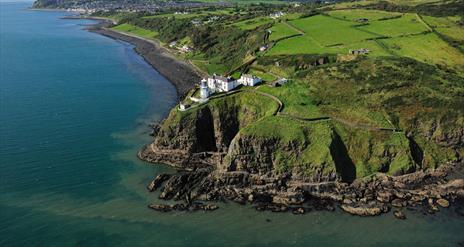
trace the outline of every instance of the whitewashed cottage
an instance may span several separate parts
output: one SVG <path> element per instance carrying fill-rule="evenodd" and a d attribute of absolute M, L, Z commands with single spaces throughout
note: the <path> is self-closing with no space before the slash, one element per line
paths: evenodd
<path fill-rule="evenodd" d="M 238 84 L 237 80 L 236 80 L 229 76 L 230 77 L 227 77 L 219 76 L 215 74 L 214 75 L 208 78 L 207 81 L 207 85 L 211 93 L 222 92 L 228 92 L 232 90 L 238 86 Z"/>
<path fill-rule="evenodd" d="M 237 82 L 245 86 L 254 86 L 261 82 L 262 82 L 261 78 L 260 78 L 256 76 L 247 74 L 243 74 Z"/>

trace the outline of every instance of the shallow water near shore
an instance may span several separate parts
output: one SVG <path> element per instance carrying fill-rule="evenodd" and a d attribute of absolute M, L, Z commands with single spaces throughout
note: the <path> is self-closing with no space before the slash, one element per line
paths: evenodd
<path fill-rule="evenodd" d="M 175 88 L 133 51 L 131 45 L 82 30 L 83 26 L 94 22 L 86 20 L 62 20 L 63 12 L 26 11 L 31 3 L 0 3 L 0 204 L 0 246 L 169 246 L 457 246 L 464 243 L 464 219 L 451 208 L 425 218 L 420 212 L 405 211 L 408 219 L 404 221 L 396 220 L 391 213 L 373 218 L 356 217 L 340 212 L 313 212 L 300 216 L 284 213 L 257 212 L 252 208 L 231 203 L 219 204 L 220 210 L 207 213 L 202 212 L 188 213 L 183 212 L 161 213 L 148 209 L 147 204 L 157 200 L 157 193 L 147 193 L 145 186 L 159 172 L 172 172 L 171 168 L 162 165 L 152 166 L 138 160 L 135 153 L 150 140 L 147 124 L 152 120 L 161 119 L 176 104 Z"/>

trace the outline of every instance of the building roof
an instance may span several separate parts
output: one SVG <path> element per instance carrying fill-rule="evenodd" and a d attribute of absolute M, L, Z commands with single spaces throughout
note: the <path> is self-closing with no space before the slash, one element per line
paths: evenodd
<path fill-rule="evenodd" d="M 214 79 L 219 81 L 228 82 L 234 81 L 234 79 L 230 77 L 219 76 L 217 75 L 213 75 L 213 76 L 209 78 Z"/>
<path fill-rule="evenodd" d="M 258 78 L 256 76 L 249 74 L 243 74 L 242 77 L 251 79 Z"/>

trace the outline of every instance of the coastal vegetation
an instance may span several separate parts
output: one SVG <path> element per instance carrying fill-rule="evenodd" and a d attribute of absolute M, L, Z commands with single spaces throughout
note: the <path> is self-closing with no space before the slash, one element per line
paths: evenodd
<path fill-rule="evenodd" d="M 212 152 L 227 151 L 225 162 L 221 166 L 228 170 L 293 172 L 311 177 L 315 175 L 329 177 L 338 176 L 350 180 L 381 172 L 392 174 L 402 174 L 421 169 L 435 168 L 446 162 L 453 162 L 463 153 L 461 139 L 464 122 L 462 108 L 464 62 L 462 26 L 462 15 L 452 12 L 446 17 L 438 4 L 419 1 L 358 2 L 333 5 L 306 4 L 300 7 L 289 5 L 238 5 L 234 7 L 216 7 L 170 11 L 154 15 L 148 13 L 128 14 L 123 17 L 118 12 L 118 25 L 111 29 L 158 40 L 174 52 L 182 46 L 192 48 L 186 52 L 176 52 L 177 56 L 189 61 L 208 74 L 214 73 L 238 76 L 242 73 L 250 73 L 262 77 L 266 83 L 253 90 L 278 98 L 282 105 L 275 115 L 275 102 L 265 96 L 244 91 L 228 96 L 214 98 L 207 103 L 183 112 L 174 109 L 163 124 L 155 144 L 172 148 L 186 149 L 190 152 L 208 151 Z M 272 82 L 282 77 L 291 78 L 289 82 L 277 88 Z M 364 55 L 351 54 L 352 50 L 362 49 L 368 50 Z M 269 150 L 264 153 L 259 143 L 267 143 Z M 444 7 L 454 6 L 455 3 L 443 2 Z"/>

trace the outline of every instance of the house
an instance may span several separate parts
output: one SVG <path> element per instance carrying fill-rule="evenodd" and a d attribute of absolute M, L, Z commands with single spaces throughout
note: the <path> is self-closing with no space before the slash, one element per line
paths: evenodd
<path fill-rule="evenodd" d="M 192 50 L 189 46 L 185 45 L 183 45 L 180 49 L 180 51 L 186 53 L 192 51 Z"/>
<path fill-rule="evenodd" d="M 262 52 L 265 51 L 268 49 L 268 45 L 267 44 L 262 46 L 258 49 Z"/>
<path fill-rule="evenodd" d="M 207 84 L 208 88 L 211 92 L 211 93 L 222 92 L 228 92 L 232 90 L 238 86 L 238 84 L 237 80 L 236 80 L 231 77 L 225 77 L 214 74 L 213 76 L 208 78 L 207 80 Z"/>
<path fill-rule="evenodd" d="M 179 108 L 179 110 L 183 111 L 187 110 L 190 106 L 190 105 L 182 103 L 180 103 Z"/>
<path fill-rule="evenodd" d="M 285 13 L 281 11 L 278 12 L 270 14 L 270 18 L 275 19 L 279 18 L 285 15 Z"/>
<path fill-rule="evenodd" d="M 371 51 L 370 50 L 365 48 L 361 48 L 359 49 L 351 50 L 350 48 L 349 53 L 349 54 L 356 55 L 362 55 L 367 54 Z"/>
<path fill-rule="evenodd" d="M 177 41 L 173 41 L 169 43 L 169 47 L 173 48 L 177 45 Z"/>
<path fill-rule="evenodd" d="M 254 86 L 263 81 L 262 80 L 262 79 L 253 75 L 245 74 L 243 74 L 238 81 L 238 83 L 243 85 L 246 86 Z"/>
<path fill-rule="evenodd" d="M 196 20 L 192 20 L 191 23 L 196 26 L 198 26 L 202 24 L 202 21 L 200 20 L 194 19 Z"/>

